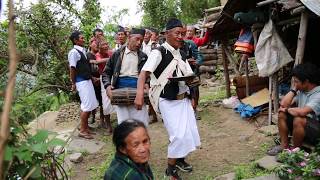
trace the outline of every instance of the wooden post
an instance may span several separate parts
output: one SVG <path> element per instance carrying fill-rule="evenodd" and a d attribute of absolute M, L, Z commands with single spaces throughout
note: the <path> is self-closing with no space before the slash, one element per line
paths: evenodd
<path fill-rule="evenodd" d="M 244 60 L 245 66 L 245 71 L 246 87 L 246 96 L 247 98 L 250 94 L 249 79 L 249 64 L 248 55 L 246 54 L 242 54 L 242 59 Z"/>
<path fill-rule="evenodd" d="M 226 85 L 226 94 L 228 98 L 231 97 L 230 82 L 229 73 L 228 66 L 228 62 L 226 56 L 226 51 L 225 53 L 226 45 L 224 41 L 221 45 L 222 54 L 222 58 L 224 70 L 224 74 Z"/>
<path fill-rule="evenodd" d="M 302 63 L 303 61 L 304 54 L 305 48 L 306 37 L 307 33 L 308 19 L 308 13 L 306 12 L 302 12 L 301 15 L 299 31 L 297 46 L 296 54 L 295 59 L 295 66 Z"/>
<path fill-rule="evenodd" d="M 278 76 L 278 72 L 275 72 L 273 76 L 273 96 L 274 110 L 275 115 L 278 111 L 279 107 L 279 87 Z"/>
<path fill-rule="evenodd" d="M 269 78 L 269 101 L 268 116 L 268 125 L 271 125 L 272 119 L 272 82 L 273 78 L 272 77 L 274 76 L 270 75 Z"/>

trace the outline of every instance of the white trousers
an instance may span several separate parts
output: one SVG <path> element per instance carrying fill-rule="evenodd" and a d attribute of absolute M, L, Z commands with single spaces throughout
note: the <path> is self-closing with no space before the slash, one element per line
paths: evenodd
<path fill-rule="evenodd" d="M 168 158 L 182 158 L 187 156 L 191 152 L 195 150 L 201 144 L 193 108 L 192 109 L 191 101 L 187 97 L 182 100 L 168 100 L 160 97 L 159 102 L 159 109 L 161 113 L 165 127 L 166 127 L 169 137 L 170 143 L 168 146 Z"/>
<path fill-rule="evenodd" d="M 114 112 L 114 108 L 108 96 L 107 97 L 106 89 L 104 87 L 102 80 L 102 76 L 100 76 L 101 92 L 102 98 L 103 114 L 105 115 L 109 115 Z"/>
<path fill-rule="evenodd" d="M 80 107 L 83 112 L 89 112 L 97 108 L 99 104 L 96 98 L 94 88 L 91 80 L 84 80 L 86 81 L 76 82 L 76 88 L 79 94 L 81 102 L 81 106 Z"/>
<path fill-rule="evenodd" d="M 131 119 L 131 120 L 135 120 L 140 121 L 144 123 L 147 128 L 148 124 L 148 113 L 146 105 L 143 105 L 141 110 L 136 110 L 135 106 L 133 105 L 126 106 L 122 105 L 118 105 L 114 107 L 117 113 L 118 124 L 121 124 L 123 121 Z"/>

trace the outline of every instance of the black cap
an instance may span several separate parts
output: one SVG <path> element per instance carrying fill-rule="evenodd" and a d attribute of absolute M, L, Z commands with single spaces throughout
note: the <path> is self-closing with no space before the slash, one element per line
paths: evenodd
<path fill-rule="evenodd" d="M 173 18 L 169 19 L 166 25 L 166 30 L 168 30 L 178 27 L 183 27 L 183 26 L 180 20 L 176 18 Z"/>
<path fill-rule="evenodd" d="M 145 29 L 132 28 L 130 32 L 130 34 L 139 34 L 143 36 L 145 35 Z"/>
<path fill-rule="evenodd" d="M 125 32 L 125 31 L 124 27 L 123 27 L 119 25 L 118 26 L 118 31 L 116 32 Z"/>

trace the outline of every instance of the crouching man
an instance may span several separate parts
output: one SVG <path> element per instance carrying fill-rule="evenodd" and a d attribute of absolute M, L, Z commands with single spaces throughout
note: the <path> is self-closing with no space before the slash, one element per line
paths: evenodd
<path fill-rule="evenodd" d="M 280 137 L 281 142 L 281 146 L 276 146 L 267 152 L 267 154 L 272 155 L 276 155 L 284 149 L 290 148 L 289 143 L 288 135 L 292 133 L 293 147 L 291 148 L 300 147 L 304 141 L 315 145 L 318 141 L 320 137 L 320 124 L 319 120 L 320 112 L 320 88 L 319 84 L 320 80 L 320 76 L 319 69 L 314 65 L 306 63 L 298 65 L 294 68 L 292 72 L 293 82 L 293 89 L 289 90 L 291 91 L 285 95 L 281 101 L 281 106 L 279 109 L 278 126 Z M 296 103 L 297 107 L 292 106 Z"/>

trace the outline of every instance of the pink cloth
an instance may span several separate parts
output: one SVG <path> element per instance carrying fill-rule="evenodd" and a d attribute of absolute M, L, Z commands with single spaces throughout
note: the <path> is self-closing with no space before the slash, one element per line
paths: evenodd
<path fill-rule="evenodd" d="M 107 55 L 103 55 L 98 52 L 95 56 L 96 56 L 96 60 L 99 61 L 105 58 L 110 58 L 112 55 L 112 51 L 110 50 L 108 50 L 108 54 Z M 103 63 L 98 64 L 99 69 L 99 73 L 102 74 L 105 68 L 107 62 Z"/>

